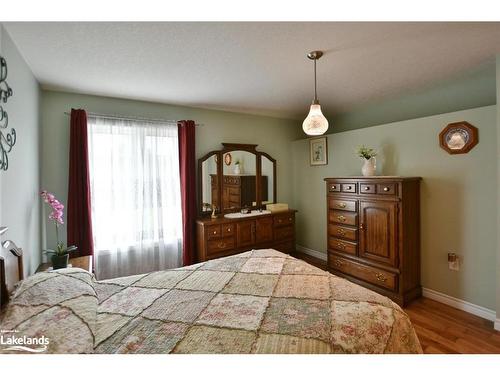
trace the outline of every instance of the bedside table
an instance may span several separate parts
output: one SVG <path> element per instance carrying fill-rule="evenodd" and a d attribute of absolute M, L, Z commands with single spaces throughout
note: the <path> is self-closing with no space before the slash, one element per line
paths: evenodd
<path fill-rule="evenodd" d="M 71 258 L 69 260 L 69 265 L 70 263 L 73 268 L 81 268 L 91 273 L 93 273 L 93 265 L 92 256 L 81 256 L 83 257 L 79 257 Z M 40 272 L 47 271 L 50 266 L 51 268 L 51 262 L 46 262 L 48 263 L 43 263 L 37 268 L 36 273 Z"/>

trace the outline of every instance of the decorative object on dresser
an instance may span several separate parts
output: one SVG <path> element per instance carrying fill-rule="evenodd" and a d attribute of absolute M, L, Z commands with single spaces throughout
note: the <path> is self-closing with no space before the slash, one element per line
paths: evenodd
<path fill-rule="evenodd" d="M 420 274 L 420 177 L 336 177 L 325 179 L 327 191 L 327 219 L 328 267 L 331 272 L 389 297 L 400 305 L 404 305 L 421 295 Z"/>
<path fill-rule="evenodd" d="M 376 158 L 377 152 L 373 149 L 362 145 L 357 147 L 356 152 L 358 156 L 362 159 L 364 163 L 361 170 L 363 176 L 367 177 L 374 176 L 376 171 L 376 161 L 375 156 Z"/>
<path fill-rule="evenodd" d="M 440 133 L 439 138 L 440 146 L 450 154 L 462 154 L 467 153 L 478 144 L 478 130 L 476 127 L 465 121 L 453 123 L 448 124 Z"/>
<path fill-rule="evenodd" d="M 316 138 L 310 139 L 310 166 L 328 165 L 328 156 L 327 137 Z"/>
<path fill-rule="evenodd" d="M 276 161 L 266 153 L 255 150 L 257 145 L 223 143 L 223 149 L 210 152 L 199 160 L 199 218 L 197 222 L 197 251 L 198 261 L 203 261 L 258 248 L 274 248 L 287 253 L 294 251 L 295 247 L 295 210 L 286 208 L 278 212 L 262 211 L 266 204 L 276 203 Z M 230 174 L 221 161 L 231 152 L 233 160 L 244 161 L 246 175 L 241 175 Z M 207 211 L 208 204 L 212 207 L 212 211 Z M 208 217 L 211 212 L 213 217 Z"/>

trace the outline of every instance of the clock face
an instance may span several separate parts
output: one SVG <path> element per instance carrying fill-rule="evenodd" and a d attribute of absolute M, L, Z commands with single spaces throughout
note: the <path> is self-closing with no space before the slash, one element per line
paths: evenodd
<path fill-rule="evenodd" d="M 470 137 L 469 133 L 465 129 L 459 128 L 451 129 L 445 134 L 445 141 L 448 147 L 452 150 L 462 150 L 469 141 Z"/>

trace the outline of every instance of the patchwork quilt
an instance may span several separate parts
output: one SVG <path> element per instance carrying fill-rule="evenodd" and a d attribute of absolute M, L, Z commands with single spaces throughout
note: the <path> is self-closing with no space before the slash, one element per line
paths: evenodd
<path fill-rule="evenodd" d="M 35 351 L 53 353 L 421 353 L 421 347 L 407 315 L 390 299 L 275 250 L 268 249 L 251 251 L 182 268 L 96 282 L 92 275 L 81 269 L 68 269 L 36 274 L 23 282 L 15 293 L 1 323 L 2 330 L 16 336 L 46 337 L 49 341 L 44 350 L 40 345 L 30 347 Z M 1 353 L 22 352 L 22 350 L 0 345 Z"/>

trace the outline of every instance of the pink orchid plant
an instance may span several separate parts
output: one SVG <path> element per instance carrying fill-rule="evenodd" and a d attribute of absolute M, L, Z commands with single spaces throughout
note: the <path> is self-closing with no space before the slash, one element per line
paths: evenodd
<path fill-rule="evenodd" d="M 49 220 L 53 221 L 55 225 L 56 229 L 56 235 L 57 247 L 55 251 L 51 249 L 45 251 L 48 253 L 52 253 L 58 256 L 63 256 L 78 248 L 75 246 L 65 247 L 64 243 L 59 241 L 59 226 L 64 224 L 63 217 L 64 209 L 64 205 L 57 200 L 54 195 L 46 191 L 42 191 L 40 194 L 43 200 L 51 207 L 52 211 L 49 215 Z"/>

